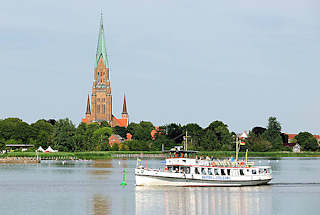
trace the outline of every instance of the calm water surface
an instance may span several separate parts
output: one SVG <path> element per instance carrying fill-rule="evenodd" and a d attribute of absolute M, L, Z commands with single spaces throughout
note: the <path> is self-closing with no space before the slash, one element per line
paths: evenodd
<path fill-rule="evenodd" d="M 204 214 L 292 214 L 318 214 L 320 202 L 320 158 L 286 158 L 278 160 L 257 159 L 255 163 L 263 165 L 272 165 L 274 178 L 271 184 L 267 186 L 224 188 L 215 187 L 211 188 L 159 188 L 135 187 L 134 172 L 136 160 L 115 160 L 91 162 L 69 162 L 65 163 L 49 161 L 38 164 L 0 164 L 0 215 L 31 214 L 35 215 L 52 214 L 84 215 L 91 214 L 97 215 L 114 214 L 143 214 L 147 215 L 154 214 Z M 125 167 L 128 186 L 124 187 L 120 186 L 123 168 Z M 156 169 L 162 165 L 160 160 L 149 160 L 148 166 Z"/>

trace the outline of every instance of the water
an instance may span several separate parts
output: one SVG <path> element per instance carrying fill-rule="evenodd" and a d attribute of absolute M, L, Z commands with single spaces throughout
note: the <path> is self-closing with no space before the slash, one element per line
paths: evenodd
<path fill-rule="evenodd" d="M 136 164 L 136 160 L 115 160 L 91 162 L 66 162 L 63 166 L 62 162 L 44 162 L 40 164 L 0 164 L 0 215 L 7 215 L 30 214 L 37 215 L 64 214 L 73 215 L 92 214 L 96 215 L 115 214 L 158 214 L 227 214 L 300 214 L 317 214 L 320 197 L 320 159 L 314 158 L 288 158 L 279 160 L 256 160 L 256 163 L 263 165 L 272 165 L 274 178 L 270 185 L 264 186 L 226 188 L 222 187 L 202 188 L 182 188 L 176 187 L 162 188 L 134 187 L 134 168 Z M 126 169 L 127 187 L 121 187 L 122 168 Z M 162 165 L 160 160 L 149 160 L 148 165 L 152 168 L 157 168 Z"/>

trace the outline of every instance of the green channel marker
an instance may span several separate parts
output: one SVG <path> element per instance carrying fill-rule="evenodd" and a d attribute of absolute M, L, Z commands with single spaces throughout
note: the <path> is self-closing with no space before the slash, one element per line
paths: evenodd
<path fill-rule="evenodd" d="M 122 183 L 119 185 L 126 186 L 127 185 L 125 181 L 125 169 L 123 169 L 123 176 Z"/>

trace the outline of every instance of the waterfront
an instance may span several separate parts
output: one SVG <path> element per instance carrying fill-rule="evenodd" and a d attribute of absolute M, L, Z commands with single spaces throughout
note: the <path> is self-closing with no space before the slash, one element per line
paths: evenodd
<path fill-rule="evenodd" d="M 0 164 L 0 210 L 2 214 L 93 214 L 97 215 L 108 214 L 150 214 L 154 213 L 163 214 L 314 214 L 317 209 L 320 192 L 320 158 L 284 158 L 279 160 L 256 159 L 257 163 L 263 165 L 272 165 L 274 179 L 269 186 L 230 188 L 162 188 L 134 187 L 134 168 L 137 160 L 120 160 L 116 159 L 104 161 L 81 162 L 77 161 L 67 161 L 63 165 L 62 161 L 44 161 L 39 164 Z M 120 187 L 122 168 L 126 169 L 127 182 L 128 186 Z M 160 160 L 149 160 L 148 165 L 152 168 L 157 168 L 162 165 Z"/>

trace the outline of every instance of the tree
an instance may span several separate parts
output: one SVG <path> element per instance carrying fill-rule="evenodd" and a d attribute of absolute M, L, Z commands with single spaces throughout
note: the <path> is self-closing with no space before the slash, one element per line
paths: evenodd
<path fill-rule="evenodd" d="M 206 130 L 210 130 L 216 135 L 216 139 L 219 141 L 215 143 L 216 145 L 215 149 L 218 150 L 231 150 L 232 148 L 232 137 L 231 133 L 230 133 L 227 125 L 220 121 L 213 121 L 206 129 Z"/>
<path fill-rule="evenodd" d="M 154 141 L 153 141 L 151 146 L 151 150 L 155 151 L 159 151 L 162 150 L 162 144 L 164 145 L 164 149 L 168 150 L 174 147 L 175 146 L 175 142 L 167 137 L 167 135 L 156 135 L 156 137 Z"/>
<path fill-rule="evenodd" d="M 283 146 L 281 135 L 281 126 L 279 122 L 277 121 L 276 117 L 269 117 L 268 121 L 268 125 L 266 130 L 263 134 L 264 138 L 272 144 L 272 149 L 275 150 L 281 150 Z"/>
<path fill-rule="evenodd" d="M 252 132 L 249 132 L 249 136 L 247 142 L 247 146 L 250 150 L 258 152 L 264 152 L 268 151 L 272 148 L 272 144 L 267 140 L 266 141 L 263 137 L 263 135 L 256 134 Z"/>
<path fill-rule="evenodd" d="M 260 127 L 255 127 L 252 129 L 252 133 L 258 136 L 263 134 L 266 130 L 266 128 Z"/>
<path fill-rule="evenodd" d="M 6 141 L 2 138 L 0 138 L 0 149 L 1 151 L 5 149 L 6 147 Z"/>
<path fill-rule="evenodd" d="M 35 139 L 36 137 L 36 130 L 31 126 L 25 122 L 24 123 L 21 119 L 15 118 L 8 118 L 0 121 L 0 139 L 1 137 L 6 140 L 13 139 L 18 141 L 19 140 L 23 143 L 28 143 L 28 139 L 31 138 Z"/>
<path fill-rule="evenodd" d="M 129 133 L 131 133 L 133 137 L 133 139 L 146 141 L 151 140 L 151 132 L 154 128 L 154 127 L 151 122 L 141 121 L 139 124 L 135 123 L 130 123 L 127 129 L 128 129 Z"/>
<path fill-rule="evenodd" d="M 217 138 L 217 137 L 214 132 L 215 131 L 209 130 L 211 129 L 206 129 L 205 135 L 201 138 L 200 150 L 204 150 L 208 151 L 217 150 L 221 149 L 221 147 L 220 143 Z"/>
<path fill-rule="evenodd" d="M 201 140 L 201 138 L 204 134 L 205 133 L 202 127 L 195 123 L 190 123 L 184 126 L 183 125 L 183 130 L 188 132 L 188 136 L 192 137 L 191 138 L 191 139 L 192 140 L 188 139 L 188 148 L 191 149 L 199 149 Z"/>
<path fill-rule="evenodd" d="M 118 151 L 119 149 L 119 147 L 117 143 L 113 143 L 111 149 L 113 151 Z"/>
<path fill-rule="evenodd" d="M 52 142 L 53 125 L 47 121 L 42 119 L 30 125 L 36 130 L 35 147 L 37 148 L 40 146 L 44 147 L 42 148 L 47 148 Z"/>
<path fill-rule="evenodd" d="M 118 126 L 116 126 L 112 128 L 113 132 L 114 133 L 119 135 L 124 138 L 126 138 L 127 132 L 128 134 L 127 128 Z"/>
<path fill-rule="evenodd" d="M 168 125 L 166 125 L 166 133 L 169 138 L 175 141 L 176 145 L 180 145 L 182 143 L 184 134 L 185 134 L 183 130 L 181 125 L 179 124 L 172 123 Z"/>
<path fill-rule="evenodd" d="M 124 143 L 128 145 L 129 149 L 132 151 L 148 151 L 150 149 L 149 145 L 147 141 L 136 140 L 132 140 L 130 141 L 125 141 Z"/>
<path fill-rule="evenodd" d="M 94 140 L 94 145 L 92 145 L 92 148 L 95 150 L 100 150 L 104 145 L 108 144 L 108 138 L 111 136 L 112 132 L 112 128 L 110 127 L 103 127 L 98 129 L 93 132 L 93 137 L 95 141 Z"/>
<path fill-rule="evenodd" d="M 53 133 L 53 141 L 54 147 L 60 151 L 75 151 L 76 149 L 75 141 L 74 139 L 75 131 L 75 127 L 71 121 L 67 118 L 65 119 L 61 119 L 56 122 L 54 126 Z"/>
<path fill-rule="evenodd" d="M 300 145 L 304 151 L 315 151 L 320 148 L 319 147 L 318 143 L 316 139 L 311 133 L 307 132 L 300 132 L 295 138 Z"/>

